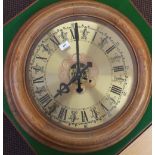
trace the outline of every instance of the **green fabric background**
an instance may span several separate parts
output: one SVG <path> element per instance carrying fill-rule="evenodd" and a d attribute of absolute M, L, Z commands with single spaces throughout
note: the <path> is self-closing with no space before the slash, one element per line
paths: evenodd
<path fill-rule="evenodd" d="M 152 32 L 150 27 L 134 8 L 129 0 L 96 0 L 99 2 L 109 5 L 118 10 L 130 19 L 136 26 L 139 30 L 143 36 L 149 48 L 151 55 L 152 39 Z M 15 35 L 23 24 L 28 20 L 32 15 L 41 9 L 49 5 L 58 1 L 59 0 L 39 0 L 35 3 L 21 14 L 20 14 L 15 18 L 4 26 L 4 37 L 3 35 L 4 41 L 4 61 L 10 44 Z M 88 155 L 112 155 L 117 154 L 125 147 L 135 138 L 142 132 L 151 124 L 152 118 L 152 100 L 150 100 L 150 103 L 145 114 L 140 122 L 134 130 L 126 137 L 118 143 L 110 147 L 100 151 L 91 153 L 88 153 Z M 31 137 L 22 129 L 13 116 L 9 108 L 5 94 L 4 95 L 4 111 L 5 113 L 13 123 L 17 129 L 19 131 L 32 147 L 38 155 L 50 155 L 54 154 L 59 155 L 67 155 L 70 153 L 66 153 L 55 150 L 48 147 L 40 143 Z"/>

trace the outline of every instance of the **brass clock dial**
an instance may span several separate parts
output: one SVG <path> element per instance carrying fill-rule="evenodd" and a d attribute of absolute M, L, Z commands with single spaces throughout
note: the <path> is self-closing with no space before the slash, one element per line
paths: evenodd
<path fill-rule="evenodd" d="M 30 51 L 29 61 L 27 63 L 27 84 L 37 105 L 44 115 L 51 120 L 67 127 L 78 128 L 87 128 L 96 127 L 104 124 L 121 112 L 123 108 L 127 106 L 135 90 L 137 79 L 137 63 L 132 48 L 123 35 L 114 27 L 104 22 L 96 22 L 88 18 L 87 19 L 79 20 L 63 21 L 63 23 L 55 27 L 51 28 L 43 34 L 39 38 L 34 44 L 33 48 Z M 92 66 L 87 68 L 80 76 L 82 92 L 77 92 L 78 84 L 77 80 L 72 82 L 67 93 L 65 92 L 67 88 L 61 91 L 61 89 L 65 86 L 61 84 L 67 84 L 77 73 L 76 37 L 75 32 L 75 22 L 78 26 L 79 44 L 79 53 L 80 71 L 90 62 Z"/>
<path fill-rule="evenodd" d="M 118 142 L 130 133 L 138 123 L 142 117 L 148 105 L 151 92 L 151 63 L 148 48 L 143 38 L 140 33 L 136 28 L 127 18 L 117 11 L 110 7 L 94 1 L 82 0 L 61 2 L 47 7 L 37 13 L 26 22 L 19 31 L 10 46 L 5 64 L 5 69 L 4 73 L 5 79 L 5 92 L 12 112 L 19 123 L 30 135 L 42 143 L 56 149 L 68 152 L 89 152 L 94 151 L 108 147 Z"/>

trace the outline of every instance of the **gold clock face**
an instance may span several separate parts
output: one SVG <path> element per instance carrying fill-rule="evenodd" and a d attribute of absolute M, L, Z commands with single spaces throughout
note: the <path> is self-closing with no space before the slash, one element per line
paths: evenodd
<path fill-rule="evenodd" d="M 87 19 L 69 20 L 63 21 L 55 26 L 51 26 L 49 29 L 42 33 L 34 43 L 31 49 L 27 63 L 26 74 L 27 74 L 26 81 L 29 93 L 39 111 L 48 119 L 53 123 L 72 129 L 80 129 L 96 127 L 104 125 L 110 121 L 114 121 L 114 118 L 118 115 L 126 108 L 134 93 L 137 81 L 137 65 L 136 60 L 130 45 L 121 32 L 113 26 L 105 22 L 101 22 L 88 17 Z"/>

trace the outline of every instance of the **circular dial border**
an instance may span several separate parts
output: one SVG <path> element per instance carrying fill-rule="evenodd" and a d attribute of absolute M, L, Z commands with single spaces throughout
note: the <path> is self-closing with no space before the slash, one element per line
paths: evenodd
<path fill-rule="evenodd" d="M 74 17 L 72 18 L 61 20 L 58 25 L 50 27 L 43 32 L 34 43 L 27 60 L 26 69 L 26 83 L 29 94 L 40 112 L 48 119 L 64 128 L 66 127 L 71 130 L 90 130 L 107 124 L 115 119 L 127 106 L 135 90 L 137 82 L 137 63 L 131 47 L 123 35 L 115 28 L 107 23 L 100 21 L 96 18 L 81 16 L 75 16 L 79 20 L 74 21 Z M 83 63 L 91 60 L 94 67 L 92 67 L 94 79 L 94 85 L 86 87 L 85 93 L 79 94 L 75 92 L 76 87 L 75 84 L 70 86 L 71 92 L 58 97 L 56 100 L 53 100 L 53 95 L 57 90 L 61 82 L 67 83 L 69 79 L 66 77 L 68 73 L 68 68 L 65 64 L 75 63 L 75 40 L 73 40 L 72 34 L 67 32 L 76 21 L 79 25 L 80 45 L 80 55 Z M 55 44 L 51 41 L 49 35 L 54 36 L 58 41 L 60 45 L 62 41 L 62 33 L 66 35 L 67 40 L 71 47 L 63 51 Z M 85 31 L 89 34 L 87 39 L 81 39 Z M 106 49 L 110 49 L 116 46 L 116 50 L 106 52 Z M 82 32 L 82 27 L 87 27 L 87 31 L 86 29 Z M 60 27 L 68 29 L 60 31 Z M 75 115 L 71 114 L 71 111 L 76 113 Z M 70 119 L 74 117 L 73 121 Z M 99 90 L 98 94 L 95 93 Z M 98 29 L 95 29 L 96 25 Z M 57 84 L 54 84 L 56 80 Z M 73 99 L 70 101 L 70 97 Z M 110 101 L 111 105 L 108 105 Z M 100 76 L 98 81 L 98 76 Z"/>

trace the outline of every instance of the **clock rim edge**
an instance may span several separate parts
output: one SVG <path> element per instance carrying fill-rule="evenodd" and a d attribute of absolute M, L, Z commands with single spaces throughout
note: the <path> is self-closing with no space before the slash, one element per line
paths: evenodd
<path fill-rule="evenodd" d="M 19 113 L 19 109 L 15 106 L 18 106 L 14 103 L 13 99 L 14 100 L 11 91 L 11 85 L 10 72 L 9 72 L 5 70 L 9 68 L 8 67 L 11 55 L 12 48 L 16 48 L 14 47 L 14 43 L 16 42 L 16 40 L 20 35 L 21 31 L 23 31 L 25 25 L 26 28 L 26 24 L 30 24 L 28 22 L 34 19 L 38 14 L 51 7 L 52 8 L 56 7 L 55 8 L 56 10 L 60 8 L 64 5 L 65 6 L 67 6 L 66 3 L 70 4 L 74 3 L 76 5 L 83 5 L 87 4 L 88 7 L 88 3 L 92 8 L 92 4 L 94 7 L 95 5 L 99 7 L 99 9 L 112 8 L 96 2 L 84 1 L 77 1 L 73 2 L 69 1 L 70 2 L 59 2 L 59 4 L 57 4 L 47 7 L 44 9 L 40 11 L 32 17 L 22 27 L 18 33 L 15 38 L 12 42 L 8 52 L 9 53 L 7 56 L 5 63 L 4 79 L 8 79 L 4 81 L 5 90 L 9 105 L 15 117 L 25 130 L 31 135 L 37 139 L 38 139 L 38 135 L 32 130 L 28 127 L 28 128 L 20 122 L 26 122 L 26 121 L 23 117 L 19 117 L 22 115 Z M 99 141 L 98 144 L 91 145 L 88 147 L 84 146 L 86 147 L 84 149 L 80 144 L 77 148 L 77 152 L 89 152 L 98 150 L 106 147 L 110 145 L 108 144 L 103 147 L 103 144 L 99 144 Z M 129 22 L 130 27 L 132 27 L 139 37 L 141 43 L 144 47 L 145 50 L 148 51 L 147 45 L 146 44 L 142 38 L 142 37 L 140 34 L 134 27 L 125 17 L 121 15 L 116 11 L 110 9 L 113 13 L 113 11 L 118 13 L 117 15 L 120 15 L 128 24 Z M 69 149 L 68 144 L 66 148 L 66 146 L 61 144 L 61 141 L 60 144 L 61 145 L 50 142 L 51 143 L 46 145 L 48 145 L 63 151 L 72 152 L 76 151 L 75 150 L 75 148 L 72 150 Z M 151 92 L 151 83 L 149 83 L 149 91 L 148 95 L 145 100 L 146 103 L 145 104 L 148 102 Z M 148 60 L 149 67 L 148 78 L 149 80 L 149 74 L 151 77 L 151 62 L 152 61 Z M 143 109 L 143 114 L 141 112 L 141 117 L 137 118 L 137 121 L 135 122 L 138 122 L 144 113 L 145 110 Z M 46 143 L 44 138 L 43 137 L 39 135 L 42 140 L 40 140 L 44 143 Z M 129 132 L 129 129 L 128 129 L 125 134 L 126 136 Z M 135 127 L 137 123 L 135 123 L 133 126 Z M 147 108 L 147 105 L 145 105 L 145 109 Z M 148 59 L 150 59 L 148 54 Z M 123 138 L 122 136 L 119 140 Z M 115 20 L 112 22 L 116 22 Z M 111 143 L 110 140 L 109 143 Z M 104 6 L 103 8 L 101 7 Z M 10 97 L 11 95 L 12 97 Z M 120 23 L 121 25 L 121 22 Z M 13 104 L 15 105 L 12 105 Z M 118 142 L 118 139 L 117 140 Z"/>

